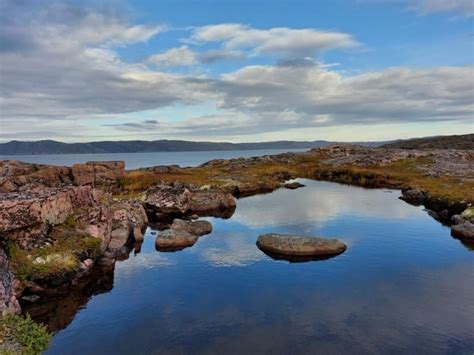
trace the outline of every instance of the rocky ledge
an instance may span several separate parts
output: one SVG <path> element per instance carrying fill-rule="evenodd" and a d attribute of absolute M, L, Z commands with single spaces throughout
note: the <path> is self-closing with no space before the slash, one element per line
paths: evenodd
<path fill-rule="evenodd" d="M 328 239 L 316 237 L 312 237 L 293 235 L 271 234 L 265 234 L 259 236 L 257 240 L 257 246 L 263 251 L 271 254 L 291 256 L 312 257 L 336 255 L 344 252 L 347 248 L 344 243 L 336 239 Z"/>
<path fill-rule="evenodd" d="M 166 184 L 162 183 L 148 190 L 144 201 L 148 212 L 151 217 L 162 218 L 162 214 L 169 214 L 177 216 L 196 214 L 205 216 L 230 217 L 236 209 L 236 200 L 231 194 L 218 190 L 214 190 L 200 189 L 193 185 L 180 183 Z"/>

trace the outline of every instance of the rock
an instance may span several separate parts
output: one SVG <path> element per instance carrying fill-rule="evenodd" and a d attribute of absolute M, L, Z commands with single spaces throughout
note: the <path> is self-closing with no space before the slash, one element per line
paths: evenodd
<path fill-rule="evenodd" d="M 284 187 L 288 189 L 296 189 L 300 188 L 305 187 L 305 185 L 298 182 L 291 182 L 293 183 L 288 183 L 284 184 Z"/>
<path fill-rule="evenodd" d="M 190 213 L 194 213 L 200 215 L 214 215 L 224 211 L 234 211 L 236 206 L 235 198 L 230 194 L 220 191 L 204 190 L 206 191 L 195 190 L 190 186 L 182 184 L 166 185 L 162 184 L 147 191 L 145 202 L 148 211 L 151 211 L 150 215 L 157 219 L 157 213 L 164 214 L 171 214 L 182 215 Z"/>
<path fill-rule="evenodd" d="M 406 190 L 402 190 L 402 196 L 399 198 L 411 204 L 420 205 L 422 205 L 425 201 L 426 197 L 424 193 L 424 192 L 419 189 L 404 189 Z"/>
<path fill-rule="evenodd" d="M 71 172 L 74 184 L 80 186 L 86 185 L 99 186 L 103 186 L 115 184 L 116 181 L 124 175 L 125 171 L 125 163 L 122 161 L 92 161 L 84 164 L 74 164 L 71 168 Z"/>
<path fill-rule="evenodd" d="M 165 214 L 174 213 L 185 214 L 189 209 L 189 195 L 192 193 L 183 185 L 176 185 L 172 186 L 163 184 L 147 190 L 145 201 L 148 207 L 156 212 Z"/>
<path fill-rule="evenodd" d="M 463 211 L 461 215 L 462 217 L 463 218 L 470 221 L 470 222 L 474 223 L 474 207 L 469 207 Z"/>
<path fill-rule="evenodd" d="M 16 281 L 13 273 L 11 269 L 10 264 L 5 247 L 5 243 L 2 241 L 0 241 L 0 316 L 20 313 L 21 309 L 15 294 L 15 285 Z"/>
<path fill-rule="evenodd" d="M 181 231 L 172 229 L 168 229 L 159 233 L 156 239 L 155 244 L 157 250 L 178 250 L 194 245 L 198 239 L 198 235 L 193 235 L 185 231 Z"/>
<path fill-rule="evenodd" d="M 451 235 L 460 239 L 465 239 L 474 240 L 474 224 L 466 220 L 462 221 L 464 222 L 454 225 L 451 226 Z"/>
<path fill-rule="evenodd" d="M 346 251 L 346 245 L 342 242 L 336 239 L 329 239 L 292 235 L 270 234 L 266 234 L 258 237 L 257 246 L 262 250 L 267 252 L 281 255 L 302 256 L 313 256 L 336 255 Z"/>
<path fill-rule="evenodd" d="M 236 203 L 235 199 L 231 194 L 218 191 L 197 191 L 199 192 L 192 193 L 189 197 L 189 210 L 193 213 L 200 215 L 208 213 L 212 214 L 213 212 L 228 211 L 234 211 L 236 207 Z"/>
<path fill-rule="evenodd" d="M 170 228 L 174 230 L 183 231 L 187 232 L 194 235 L 201 236 L 212 232 L 212 225 L 210 222 L 202 220 L 198 221 L 188 221 L 179 219 L 175 219 L 172 224 Z"/>

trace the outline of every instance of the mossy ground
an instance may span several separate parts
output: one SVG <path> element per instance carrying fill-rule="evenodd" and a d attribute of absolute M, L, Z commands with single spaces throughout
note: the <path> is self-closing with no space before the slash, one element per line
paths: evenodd
<path fill-rule="evenodd" d="M 11 263 L 17 277 L 21 281 L 30 281 L 46 279 L 60 275 L 78 271 L 80 267 L 80 261 L 86 258 L 98 256 L 101 240 L 86 234 L 75 231 L 68 225 L 55 227 L 51 235 L 55 241 L 51 245 L 31 250 L 23 250 L 18 248 L 12 241 L 8 245 L 11 258 Z"/>
<path fill-rule="evenodd" d="M 0 354 L 3 355 L 23 354 L 28 355 L 32 355 L 41 354 L 49 345 L 52 335 L 45 326 L 34 322 L 29 316 L 11 315 L 13 316 L 0 317 Z"/>
<path fill-rule="evenodd" d="M 254 183 L 258 182 L 277 187 L 280 183 L 278 176 L 285 174 L 300 177 L 333 181 L 367 187 L 392 188 L 419 188 L 426 192 L 430 197 L 457 203 L 462 201 L 468 203 L 474 203 L 474 179 L 464 179 L 448 176 L 435 177 L 425 176 L 420 167 L 429 166 L 432 162 L 430 158 L 422 157 L 399 160 L 387 165 L 360 166 L 356 165 L 336 166 L 326 164 L 324 157 L 313 155 L 300 155 L 287 163 L 273 162 L 266 162 L 245 166 L 235 170 L 229 169 L 222 165 L 180 169 L 171 173 L 167 173 L 148 171 L 128 171 L 120 183 L 121 189 L 120 198 L 134 197 L 161 181 L 168 182 L 177 181 L 194 184 L 199 186 L 206 185 L 218 188 L 233 181 L 237 184 Z"/>

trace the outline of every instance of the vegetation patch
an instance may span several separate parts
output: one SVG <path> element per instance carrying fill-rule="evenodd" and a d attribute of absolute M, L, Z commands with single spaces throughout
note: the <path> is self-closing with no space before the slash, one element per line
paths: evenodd
<path fill-rule="evenodd" d="M 48 346 L 53 335 L 47 330 L 46 326 L 36 323 L 31 319 L 29 315 L 24 316 L 14 315 L 0 318 L 0 354 L 4 355 L 23 354 L 41 354 Z"/>
<path fill-rule="evenodd" d="M 101 240 L 84 233 L 77 232 L 65 226 L 53 228 L 51 235 L 54 240 L 52 245 L 32 250 L 26 250 L 20 249 L 12 242 L 8 243 L 12 266 L 18 279 L 24 281 L 46 280 L 59 275 L 65 275 L 77 272 L 80 268 L 80 262 L 87 258 L 96 258 L 99 254 Z"/>

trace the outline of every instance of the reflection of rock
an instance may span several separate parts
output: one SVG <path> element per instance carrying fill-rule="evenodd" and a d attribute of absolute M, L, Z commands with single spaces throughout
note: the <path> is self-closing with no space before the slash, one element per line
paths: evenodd
<path fill-rule="evenodd" d="M 305 185 L 298 182 L 291 182 L 293 183 L 288 183 L 284 184 L 284 187 L 288 189 L 296 189 L 300 188 L 305 187 Z"/>
<path fill-rule="evenodd" d="M 33 298 L 26 296 L 22 298 L 22 308 L 24 312 L 29 314 L 36 321 L 45 324 L 51 332 L 65 329 L 74 318 L 76 314 L 88 301 L 92 296 L 107 292 L 113 289 L 114 271 L 114 267 L 112 265 L 99 268 L 95 268 L 92 273 L 80 279 L 74 285 L 54 290 L 55 293 L 47 296 L 43 294 L 38 301 L 37 297 Z"/>
<path fill-rule="evenodd" d="M 180 250 L 190 246 L 194 245 L 198 239 L 198 235 L 193 235 L 185 231 L 175 230 L 171 229 L 167 229 L 159 233 L 155 241 L 155 245 L 157 250 L 162 251 L 171 251 Z"/>
<path fill-rule="evenodd" d="M 212 232 L 212 225 L 210 222 L 202 220 L 194 221 L 188 221 L 179 219 L 175 219 L 172 224 L 170 228 L 175 230 L 184 231 L 194 235 L 200 236 L 208 234 Z"/>
<path fill-rule="evenodd" d="M 330 255 L 308 256 L 301 256 L 289 255 L 277 254 L 262 250 L 264 253 L 270 257 L 275 260 L 284 260 L 289 262 L 290 263 L 299 263 L 313 261 L 321 261 L 330 259 L 335 257 L 338 255 Z"/>
<path fill-rule="evenodd" d="M 257 245 L 261 250 L 274 254 L 297 256 L 311 256 L 334 255 L 340 254 L 346 250 L 346 245 L 342 242 L 336 239 L 329 239 L 292 235 L 270 234 L 258 236 Z"/>

